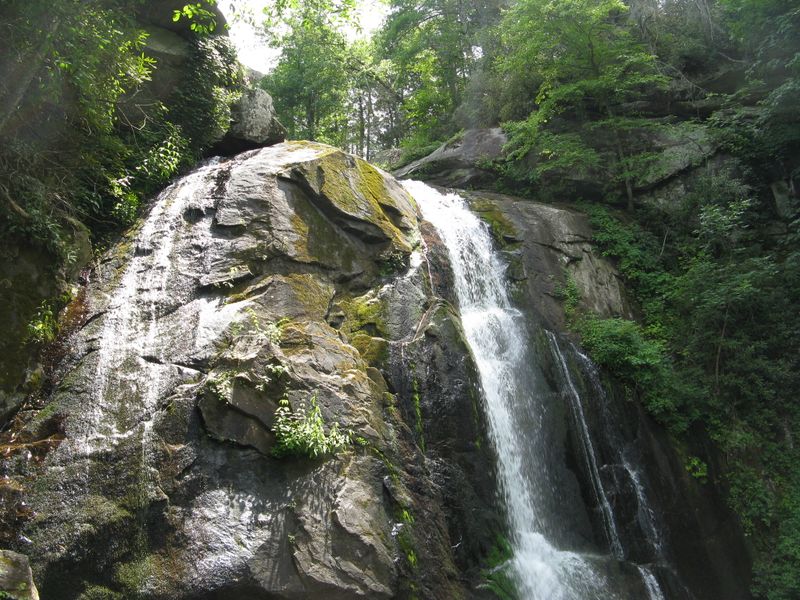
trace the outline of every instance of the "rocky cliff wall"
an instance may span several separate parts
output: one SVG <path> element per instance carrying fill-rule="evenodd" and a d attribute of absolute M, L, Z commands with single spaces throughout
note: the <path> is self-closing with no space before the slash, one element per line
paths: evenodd
<path fill-rule="evenodd" d="M 495 505 L 492 450 L 486 442 L 474 367 L 450 301 L 437 293 L 437 282 L 447 278 L 446 266 L 424 258 L 416 204 L 391 177 L 360 160 L 319 144 L 286 143 L 207 165 L 163 192 L 139 229 L 105 255 L 73 307 L 79 321 L 62 344 L 66 354 L 51 378 L 44 408 L 21 416 L 17 447 L 6 462 L 4 509 L 16 531 L 6 541 L 29 556 L 43 598 L 61 598 L 459 598 L 480 596 L 478 569 L 501 530 L 502 516 Z M 350 437 L 344 446 L 318 456 L 276 456 L 276 410 L 283 400 L 296 415 L 318 408 L 323 438 L 335 424 Z M 436 246 L 435 235 L 425 232 L 426 245 Z"/>

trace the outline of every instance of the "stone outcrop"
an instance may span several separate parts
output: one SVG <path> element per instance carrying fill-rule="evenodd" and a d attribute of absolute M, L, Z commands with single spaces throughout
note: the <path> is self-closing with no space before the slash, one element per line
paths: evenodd
<path fill-rule="evenodd" d="M 233 155 L 243 151 L 270 145 L 284 141 L 286 136 L 286 131 L 283 125 L 278 121 L 272 98 L 267 92 L 259 88 L 251 88 L 244 91 L 242 97 L 231 107 L 231 125 L 224 137 L 215 147 L 215 151 L 224 155 Z"/>
<path fill-rule="evenodd" d="M 470 129 L 444 144 L 429 155 L 393 172 L 397 177 L 425 180 L 437 185 L 459 188 L 484 187 L 497 177 L 490 167 L 492 161 L 499 160 L 503 154 L 503 147 L 507 142 L 507 138 L 500 128 Z"/>
<path fill-rule="evenodd" d="M 0 595 L 11 600 L 39 600 L 38 592 L 32 578 L 31 570 L 27 556 L 7 550 L 0 550 Z"/>
<path fill-rule="evenodd" d="M 53 449 L 30 462 L 22 449 L 6 462 L 7 479 L 23 492 L 14 498 L 32 509 L 14 542 L 31 557 L 37 583 L 47 599 L 144 598 L 479 598 L 479 568 L 503 527 L 495 503 L 492 448 L 486 442 L 474 367 L 452 305 L 433 288 L 447 277 L 446 264 L 423 260 L 416 204 L 391 177 L 361 160 L 317 143 L 284 143 L 205 166 L 162 193 L 141 227 L 104 256 L 81 297 L 83 323 L 64 344 L 68 353 L 55 373 L 46 407 L 27 421 L 19 439 L 50 438 Z M 346 447 L 331 455 L 274 457 L 276 409 L 284 399 L 296 413 L 317 406 L 327 432 L 335 425 L 352 439 Z M 429 247 L 437 243 L 431 231 L 424 232 Z"/>
<path fill-rule="evenodd" d="M 173 18 L 174 12 L 182 9 L 188 2 L 184 0 L 145 0 L 138 9 L 136 16 L 139 21 L 157 28 L 172 32 L 190 39 L 195 35 L 191 28 L 192 22 L 184 16 L 177 20 Z M 216 24 L 213 34 L 220 35 L 226 35 L 226 20 L 220 8 L 214 3 L 202 2 L 202 8 L 210 12 Z"/>
<path fill-rule="evenodd" d="M 536 320 L 551 330 L 560 331 L 565 329 L 563 310 L 563 294 L 567 274 L 583 292 L 583 305 L 600 316 L 632 318 L 633 313 L 623 285 L 614 266 L 598 252 L 592 243 L 592 230 L 586 215 L 568 207 L 545 204 L 489 192 L 463 192 L 473 210 L 488 223 L 508 262 L 507 275 L 514 285 L 515 300 L 535 310 Z"/>

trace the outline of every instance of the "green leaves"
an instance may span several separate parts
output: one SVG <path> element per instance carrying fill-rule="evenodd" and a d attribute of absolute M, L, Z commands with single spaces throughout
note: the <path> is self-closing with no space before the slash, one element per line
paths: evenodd
<path fill-rule="evenodd" d="M 273 429 L 276 440 L 271 452 L 274 457 L 298 456 L 310 458 L 316 458 L 326 455 L 339 453 L 351 444 L 350 433 L 342 433 L 339 429 L 338 424 L 334 423 L 326 432 L 323 418 L 315 396 L 311 396 L 310 409 L 298 408 L 293 411 L 287 398 L 281 400 L 275 414 Z"/>
<path fill-rule="evenodd" d="M 203 0 L 203 4 L 202 2 L 186 4 L 180 9 L 173 11 L 172 21 L 177 22 L 184 18 L 190 21 L 190 29 L 199 35 L 207 35 L 212 33 L 216 30 L 217 24 L 215 14 L 206 8 L 216 5 L 216 0 Z"/>
<path fill-rule="evenodd" d="M 613 187 L 626 184 L 630 187 L 643 169 L 644 156 L 626 147 L 619 139 L 620 121 L 632 116 L 626 113 L 623 105 L 664 84 L 666 80 L 655 69 L 655 57 L 633 37 L 624 18 L 627 8 L 620 0 L 521 0 L 511 7 L 501 25 L 503 45 L 509 50 L 496 59 L 496 68 L 508 79 L 517 79 L 524 72 L 526 78 L 537 82 L 534 98 L 537 107 L 524 120 L 503 124 L 509 135 L 507 149 L 509 161 L 536 161 L 527 178 L 532 182 L 551 172 L 562 174 L 578 171 L 587 174 L 602 165 Z M 552 123 L 563 114 L 580 122 L 582 131 L 565 131 Z M 608 140 L 604 149 L 597 141 L 597 125 L 604 122 L 602 137 Z"/>

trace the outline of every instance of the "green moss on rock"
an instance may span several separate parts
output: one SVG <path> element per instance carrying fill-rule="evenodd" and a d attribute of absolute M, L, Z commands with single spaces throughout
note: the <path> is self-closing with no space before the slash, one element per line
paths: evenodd
<path fill-rule="evenodd" d="M 386 339 L 378 337 L 373 337 L 364 333 L 356 333 L 350 340 L 351 344 L 358 350 L 365 362 L 374 367 L 379 368 L 383 367 L 387 362 L 389 355 L 389 345 Z"/>
<path fill-rule="evenodd" d="M 371 293 L 341 301 L 340 305 L 345 315 L 345 320 L 342 327 L 344 331 L 352 333 L 363 332 L 375 337 L 389 338 L 389 333 L 385 317 L 387 308 L 384 301 Z"/>
<path fill-rule="evenodd" d="M 519 235 L 513 223 L 508 219 L 494 202 L 484 198 L 475 198 L 470 200 L 470 206 L 478 215 L 481 219 L 489 225 L 493 237 L 498 244 L 503 248 L 508 248 L 516 245 Z"/>
<path fill-rule="evenodd" d="M 400 206 L 388 188 L 385 176 L 377 169 L 363 160 L 344 153 L 334 148 L 318 144 L 313 147 L 319 151 L 316 160 L 306 162 L 298 166 L 295 173 L 301 175 L 316 193 L 330 203 L 334 209 L 348 217 L 369 223 L 376 227 L 376 234 L 379 232 L 396 247 L 406 253 L 412 252 L 412 244 L 391 217 L 413 220 L 415 216 L 412 212 L 413 202 L 409 199 L 408 207 Z M 399 187 L 397 193 L 405 193 Z"/>

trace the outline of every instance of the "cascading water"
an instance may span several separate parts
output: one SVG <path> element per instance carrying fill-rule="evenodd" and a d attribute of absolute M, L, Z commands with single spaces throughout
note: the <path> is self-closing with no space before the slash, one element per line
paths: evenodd
<path fill-rule="evenodd" d="M 176 382 L 167 376 L 169 360 L 163 356 L 160 326 L 161 316 L 169 310 L 171 291 L 167 288 L 175 266 L 173 249 L 183 223 L 185 208 L 209 183 L 217 169 L 217 161 L 213 160 L 164 190 L 155 201 L 153 207 L 134 240 L 135 252 L 114 291 L 102 316 L 102 328 L 99 335 L 98 359 L 92 394 L 92 408 L 84 422 L 76 425 L 75 440 L 77 456 L 86 458 L 103 451 L 108 445 L 115 446 L 134 435 L 141 436 L 142 477 L 147 475 L 148 450 L 152 418 L 156 403 Z M 125 399 L 135 395 L 142 398 L 142 403 L 131 403 Z M 191 369 L 181 367 L 187 375 Z"/>
<path fill-rule="evenodd" d="M 513 567 L 521 596 L 530 600 L 610 600 L 618 597 L 610 587 L 609 582 L 593 568 L 592 562 L 598 558 L 559 547 L 552 532 L 559 526 L 548 507 L 559 501 L 547 475 L 549 467 L 544 458 L 548 436 L 546 428 L 547 399 L 536 393 L 537 386 L 531 379 L 531 363 L 522 316 L 511 305 L 504 276 L 504 265 L 494 251 L 491 238 L 484 224 L 470 212 L 463 199 L 455 194 L 442 194 L 420 182 L 408 181 L 403 184 L 419 203 L 424 217 L 436 227 L 449 253 L 464 332 L 477 364 L 487 406 L 490 433 L 498 454 L 498 472 L 501 490 L 505 500 L 514 554 Z"/>
<path fill-rule="evenodd" d="M 555 334 L 548 331 L 547 337 L 559 368 L 582 447 L 584 460 L 588 469 L 594 493 L 602 511 L 604 528 L 613 554 L 620 560 L 627 558 L 628 553 L 623 544 L 608 497 L 609 493 L 601 476 L 591 434 L 584 411 L 582 399 L 570 373 L 566 357 Z M 617 460 L 628 475 L 636 494 L 637 510 L 637 520 L 641 534 L 651 547 L 655 558 L 660 561 L 664 561 L 662 538 L 656 520 L 655 513 L 651 507 L 645 494 L 639 471 L 625 454 L 622 448 L 617 448 Z M 666 600 L 657 579 L 647 565 L 636 565 L 645 585 L 649 600 Z M 605 393 L 600 383 L 594 366 L 587 356 L 573 349 L 584 370 L 589 376 L 595 395 L 605 407 L 606 400 Z"/>

